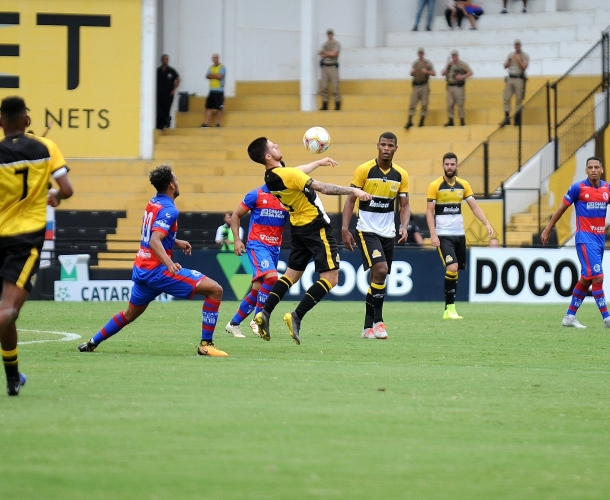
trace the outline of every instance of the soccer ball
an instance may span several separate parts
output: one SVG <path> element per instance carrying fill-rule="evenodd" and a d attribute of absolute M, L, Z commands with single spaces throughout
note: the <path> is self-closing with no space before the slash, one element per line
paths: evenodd
<path fill-rule="evenodd" d="M 303 137 L 303 143 L 306 149 L 315 154 L 319 154 L 325 152 L 330 145 L 331 140 L 330 135 L 326 129 L 317 126 L 311 128 L 306 131 Z"/>

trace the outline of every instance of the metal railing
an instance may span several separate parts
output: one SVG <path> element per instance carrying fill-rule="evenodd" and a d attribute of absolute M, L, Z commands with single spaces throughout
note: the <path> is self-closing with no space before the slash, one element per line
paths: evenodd
<path fill-rule="evenodd" d="M 545 193 L 544 186 L 551 174 L 570 158 L 586 143 L 610 123 L 610 27 L 602 32 L 601 39 L 560 78 L 552 83 L 548 82 L 534 93 L 521 108 L 511 118 L 512 125 L 501 127 L 495 131 L 467 157 L 460 163 L 460 174 L 468 179 L 476 195 L 485 198 L 503 197 L 506 203 L 504 183 L 547 145 L 554 147 L 553 169 L 540 177 L 540 186 L 523 188 L 523 198 L 531 197 L 531 192 L 538 189 L 538 231 L 553 213 L 540 202 Z M 518 187 L 510 191 L 519 191 Z"/>
<path fill-rule="evenodd" d="M 538 89 L 511 118 L 511 123 L 518 123 L 498 128 L 466 158 L 460 164 L 460 175 L 468 179 L 475 193 L 480 197 L 491 198 L 501 196 L 502 184 L 514 174 L 543 147 L 554 140 L 557 145 L 555 164 L 556 169 L 599 130 L 600 103 L 605 102 L 603 126 L 610 120 L 610 104 L 598 95 L 602 92 L 608 93 L 610 60 L 609 38 L 610 28 L 606 28 L 598 42 L 556 82 L 547 84 Z"/>

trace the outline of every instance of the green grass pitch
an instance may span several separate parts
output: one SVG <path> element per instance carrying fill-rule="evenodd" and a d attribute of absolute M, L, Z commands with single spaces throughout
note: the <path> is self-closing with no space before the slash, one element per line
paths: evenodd
<path fill-rule="evenodd" d="M 578 315 L 586 330 L 562 328 L 560 322 L 568 305 L 457 304 L 463 321 L 442 321 L 442 303 L 386 303 L 385 318 L 389 333 L 388 341 L 361 339 L 363 303 L 323 301 L 304 318 L 299 347 L 290 338 L 281 317 L 296 303 L 281 302 L 271 320 L 271 343 L 253 336 L 244 322 L 245 339 L 234 339 L 223 331 L 238 304 L 223 302 L 215 342 L 231 356 L 227 358 L 201 358 L 194 353 L 200 336 L 201 302 L 153 303 L 141 318 L 90 354 L 75 350 L 125 304 L 27 302 L 17 325 L 22 329 L 78 333 L 83 339 L 58 342 L 59 335 L 30 331 L 20 332 L 20 341 L 53 340 L 20 345 L 20 366 L 29 378 L 19 397 L 0 396 L 0 497 L 8 499 L 198 499 L 607 499 L 610 495 L 610 331 L 606 331 L 591 297 Z"/>

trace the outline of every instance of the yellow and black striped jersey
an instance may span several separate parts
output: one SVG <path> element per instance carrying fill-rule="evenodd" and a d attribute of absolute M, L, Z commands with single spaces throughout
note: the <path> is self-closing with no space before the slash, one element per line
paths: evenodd
<path fill-rule="evenodd" d="M 473 192 L 468 182 L 456 176 L 453 184 L 448 184 L 443 175 L 428 185 L 427 202 L 435 202 L 435 224 L 437 235 L 465 235 L 463 216 L 461 209 L 463 201 L 473 196 Z"/>
<path fill-rule="evenodd" d="M 66 174 L 68 170 L 63 155 L 55 144 L 49 139 L 34 136 L 30 134 L 18 134 L 20 135 L 6 137 L 0 143 L 0 236 L 4 237 L 34 232 L 46 227 L 46 212 L 48 185 L 51 175 L 56 178 Z"/>
<path fill-rule="evenodd" d="M 312 223 L 317 220 L 324 221 L 329 224 L 330 220 L 324 209 L 321 201 L 314 190 L 310 186 L 313 181 L 309 176 L 299 169 L 287 167 L 277 167 L 265 171 L 265 182 L 270 192 L 278 198 L 282 204 L 289 212 L 292 226 L 305 226 Z"/>
<path fill-rule="evenodd" d="M 351 185 L 363 190 L 372 196 L 372 200 L 364 202 L 357 200 L 356 208 L 358 217 L 357 230 L 365 232 L 372 232 L 384 237 L 394 238 L 396 232 L 394 217 L 395 200 L 397 196 L 408 196 L 409 181 L 407 172 L 395 163 L 388 171 L 381 170 L 375 158 L 357 167 Z"/>

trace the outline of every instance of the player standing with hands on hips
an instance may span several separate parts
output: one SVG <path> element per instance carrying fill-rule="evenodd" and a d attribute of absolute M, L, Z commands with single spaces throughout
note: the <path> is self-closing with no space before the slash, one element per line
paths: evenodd
<path fill-rule="evenodd" d="M 608 183 L 601 179 L 603 172 L 603 166 L 600 158 L 593 156 L 587 159 L 585 171 L 588 176 L 585 180 L 572 184 L 546 227 L 541 234 L 541 242 L 546 245 L 549 240 L 551 230 L 566 211 L 570 205 L 574 204 L 576 215 L 576 250 L 581 266 L 581 277 L 573 289 L 571 302 L 561 324 L 566 327 L 587 328 L 576 319 L 576 314 L 591 286 L 593 295 L 603 319 L 604 327 L 610 328 L 610 314 L 607 307 L 603 286 L 603 270 L 602 265 L 605 243 L 605 220 L 610 194 L 610 187 Z"/>

